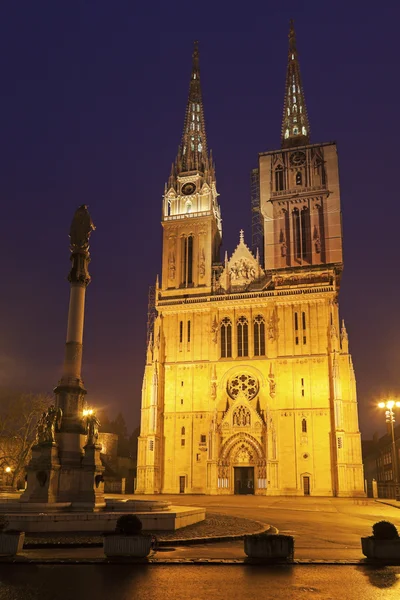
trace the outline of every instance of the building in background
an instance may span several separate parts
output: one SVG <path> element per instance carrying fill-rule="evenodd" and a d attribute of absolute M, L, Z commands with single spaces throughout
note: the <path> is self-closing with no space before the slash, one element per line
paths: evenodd
<path fill-rule="evenodd" d="M 391 433 L 389 432 L 380 438 L 375 434 L 372 440 L 363 441 L 363 458 L 366 484 L 368 495 L 373 497 L 375 489 L 375 496 L 382 498 L 396 498 L 396 479 L 395 469 L 400 463 L 400 424 L 394 430 L 394 434 L 397 462 L 396 466 L 393 465 L 393 447 Z M 397 477 L 398 482 L 400 477 Z"/>
<path fill-rule="evenodd" d="M 104 491 L 107 493 L 134 493 L 134 484 L 136 476 L 136 459 L 127 453 L 121 454 L 119 440 L 119 435 L 115 433 L 107 433 L 99 432 L 98 442 L 102 445 L 101 454 L 101 459 L 102 463 L 105 468 L 104 475 Z"/>
<path fill-rule="evenodd" d="M 293 24 L 290 31 L 281 149 L 260 153 L 258 168 L 252 171 L 252 207 L 259 246 L 251 251 L 241 230 L 236 248 L 220 262 L 222 224 L 213 159 L 208 148 L 201 91 L 198 49 L 195 45 L 189 95 L 181 144 L 165 190 L 162 208 L 163 246 L 161 282 L 156 284 L 156 317 L 148 345 L 142 397 L 141 432 L 139 440 L 137 493 L 179 493 L 347 496 L 364 496 L 364 486 L 355 379 L 346 328 L 339 318 L 338 296 L 343 265 L 341 214 L 337 151 L 335 143 L 312 144 L 300 72 Z"/>

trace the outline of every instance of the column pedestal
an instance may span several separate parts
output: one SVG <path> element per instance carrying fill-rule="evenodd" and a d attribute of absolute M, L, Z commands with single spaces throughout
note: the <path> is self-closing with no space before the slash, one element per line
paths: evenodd
<path fill-rule="evenodd" d="M 35 445 L 32 449 L 32 457 L 27 469 L 27 486 L 20 499 L 21 502 L 40 503 L 49 503 L 58 502 L 58 494 L 59 480 L 60 464 L 57 445 L 53 442 L 45 445 Z"/>

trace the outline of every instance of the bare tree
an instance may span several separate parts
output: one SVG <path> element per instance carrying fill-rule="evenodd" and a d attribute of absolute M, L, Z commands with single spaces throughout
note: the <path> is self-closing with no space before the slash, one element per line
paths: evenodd
<path fill-rule="evenodd" d="M 15 487 L 19 478 L 23 478 L 24 469 L 30 458 L 31 447 L 35 439 L 36 427 L 39 418 L 52 402 L 52 396 L 44 394 L 22 393 L 0 389 L 0 469 L 3 474 L 7 468 L 11 469 L 8 476 L 8 484 Z"/>

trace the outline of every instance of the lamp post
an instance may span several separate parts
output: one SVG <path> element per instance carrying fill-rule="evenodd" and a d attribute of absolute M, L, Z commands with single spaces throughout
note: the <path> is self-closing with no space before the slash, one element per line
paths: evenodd
<path fill-rule="evenodd" d="M 395 499 L 400 501 L 400 493 L 398 473 L 397 456 L 395 438 L 394 431 L 395 415 L 393 409 L 395 407 L 400 407 L 400 401 L 389 400 L 385 402 L 381 402 L 378 404 L 379 408 L 385 408 L 386 423 L 390 423 L 391 434 L 392 444 L 392 462 L 393 478 L 395 486 Z"/>

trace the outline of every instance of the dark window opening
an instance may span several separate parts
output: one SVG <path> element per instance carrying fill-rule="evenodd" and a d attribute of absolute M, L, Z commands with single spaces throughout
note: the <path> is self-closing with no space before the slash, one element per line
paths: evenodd
<path fill-rule="evenodd" d="M 310 230 L 309 223 L 309 212 L 307 208 L 303 208 L 301 212 L 301 236 L 302 256 L 303 260 L 308 260 L 309 246 L 309 234 Z"/>
<path fill-rule="evenodd" d="M 193 282 L 192 276 L 193 266 L 193 237 L 189 235 L 188 242 L 188 269 L 187 280 L 187 284 L 192 284 Z"/>
<path fill-rule="evenodd" d="M 279 165 L 276 169 L 275 172 L 275 185 L 276 191 L 281 191 L 285 189 L 284 182 L 284 174 L 283 167 Z"/>
<path fill-rule="evenodd" d="M 307 207 L 304 207 L 300 213 L 298 209 L 295 209 L 292 214 L 294 243 L 294 251 L 295 259 L 299 261 L 309 261 L 309 256 L 311 244 L 310 235 L 310 215 Z"/>
<path fill-rule="evenodd" d="M 221 325 L 221 357 L 223 358 L 232 357 L 232 325 L 230 319 L 226 317 L 222 320 Z"/>
<path fill-rule="evenodd" d="M 302 176 L 301 172 L 297 172 L 296 175 L 296 185 L 302 185 Z"/>
<path fill-rule="evenodd" d="M 299 212 L 297 209 L 293 211 L 293 222 L 294 244 L 294 248 L 295 258 L 300 261 L 301 257 L 301 238 L 300 219 Z"/>
<path fill-rule="evenodd" d="M 306 419 L 302 419 L 302 431 L 303 433 L 307 433 L 307 423 Z"/>
<path fill-rule="evenodd" d="M 179 328 L 179 340 L 181 344 L 183 340 L 183 321 L 180 321 Z M 183 385 L 183 382 L 182 383 Z"/>
<path fill-rule="evenodd" d="M 187 324 L 187 338 L 188 344 L 191 340 L 191 321 L 189 320 Z"/>
<path fill-rule="evenodd" d="M 239 357 L 248 356 L 248 323 L 246 317 L 240 317 L 237 323 L 237 351 Z"/>
<path fill-rule="evenodd" d="M 264 319 L 261 315 L 257 315 L 254 320 L 254 356 L 265 356 L 265 323 Z"/>
<path fill-rule="evenodd" d="M 182 284 L 186 286 L 193 284 L 193 236 L 192 236 L 182 238 Z"/>

